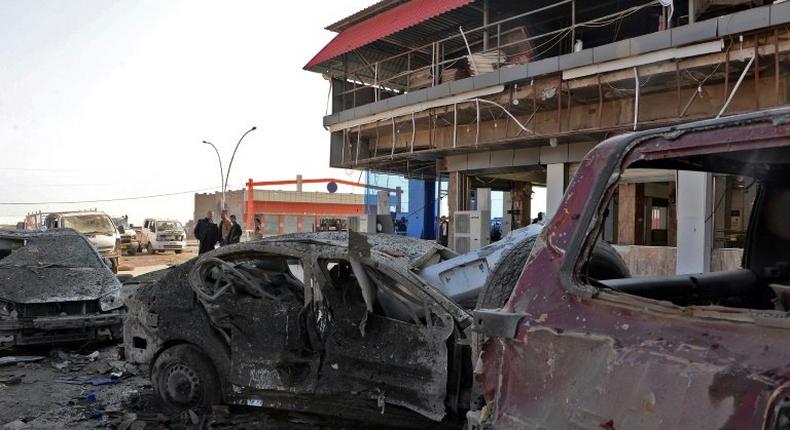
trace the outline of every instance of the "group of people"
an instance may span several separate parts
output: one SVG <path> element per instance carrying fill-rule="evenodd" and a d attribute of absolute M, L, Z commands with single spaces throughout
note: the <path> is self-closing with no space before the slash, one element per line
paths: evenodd
<path fill-rule="evenodd" d="M 232 244 L 239 243 L 242 235 L 242 231 L 241 227 L 238 223 L 235 215 L 228 216 L 227 210 L 222 210 L 219 225 L 213 222 L 213 211 L 207 211 L 206 217 L 198 221 L 194 229 L 194 234 L 199 242 L 199 254 L 213 250 L 218 243 L 221 246 Z"/>

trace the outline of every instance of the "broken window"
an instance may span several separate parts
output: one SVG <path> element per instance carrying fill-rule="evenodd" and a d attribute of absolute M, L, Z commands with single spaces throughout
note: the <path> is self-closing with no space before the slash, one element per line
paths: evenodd
<path fill-rule="evenodd" d="M 259 298 L 263 297 L 280 301 L 303 303 L 304 293 L 303 273 L 301 260 L 284 256 L 268 255 L 255 255 L 243 254 L 228 256 L 222 259 L 216 258 L 210 258 L 200 262 L 200 266 L 195 268 L 199 281 L 193 287 L 203 300 L 213 301 L 229 292 L 235 295 L 251 296 Z M 296 277 L 292 271 L 292 267 L 299 273 L 302 279 Z"/>
<path fill-rule="evenodd" d="M 61 222 L 61 227 L 74 229 L 84 234 L 109 234 L 111 235 L 115 233 L 115 228 L 108 216 L 100 214 L 92 214 L 90 215 L 75 215 L 63 216 Z"/>
<path fill-rule="evenodd" d="M 367 266 L 363 266 L 373 286 L 372 297 L 372 306 L 374 314 L 401 321 L 417 324 L 424 324 L 425 306 L 412 292 L 399 281 L 377 269 Z M 347 307 L 358 306 L 365 306 L 365 302 L 361 287 L 350 263 L 344 260 L 322 260 L 320 264 L 330 282 L 333 289 L 332 294 L 327 296 L 333 301 Z"/>
<path fill-rule="evenodd" d="M 786 180 L 790 172 L 790 148 L 765 148 L 756 150 L 692 155 L 674 158 L 639 159 L 626 169 L 617 184 L 611 189 L 604 220 L 598 236 L 598 240 L 610 240 L 628 268 L 631 277 L 608 279 L 588 279 L 580 272 L 576 276 L 597 287 L 685 306 L 721 306 L 746 309 L 790 311 L 790 231 L 785 216 L 790 212 L 790 187 Z"/>
<path fill-rule="evenodd" d="M 83 237 L 75 236 L 33 235 L 26 240 L 6 239 L 0 240 L 0 266 L 43 267 L 88 268 L 96 269 L 105 267 L 103 262 L 89 243 Z"/>
<path fill-rule="evenodd" d="M 179 230 L 183 229 L 181 223 L 177 221 L 156 221 L 155 226 L 156 230 L 161 231 Z"/>

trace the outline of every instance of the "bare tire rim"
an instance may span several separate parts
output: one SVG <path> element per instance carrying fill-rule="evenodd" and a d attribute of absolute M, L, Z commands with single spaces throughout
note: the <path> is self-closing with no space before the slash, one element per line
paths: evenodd
<path fill-rule="evenodd" d="M 187 366 L 182 364 L 175 364 L 168 369 L 164 383 L 167 396 L 175 403 L 186 405 L 193 404 L 199 400 L 201 396 L 201 388 L 200 379 L 198 375 L 194 370 Z"/>

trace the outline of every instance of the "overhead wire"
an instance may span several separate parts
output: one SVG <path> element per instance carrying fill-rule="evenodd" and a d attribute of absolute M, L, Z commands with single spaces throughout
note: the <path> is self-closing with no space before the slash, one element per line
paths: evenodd
<path fill-rule="evenodd" d="M 159 194 L 136 196 L 101 199 L 66 201 L 29 201 L 25 202 L 15 201 L 0 202 L 0 205 L 12 206 L 17 205 L 32 205 L 61 204 L 75 204 L 98 203 L 137 200 L 172 196 L 196 193 L 199 192 L 210 191 L 219 189 L 219 187 L 212 187 L 200 189 Z"/>

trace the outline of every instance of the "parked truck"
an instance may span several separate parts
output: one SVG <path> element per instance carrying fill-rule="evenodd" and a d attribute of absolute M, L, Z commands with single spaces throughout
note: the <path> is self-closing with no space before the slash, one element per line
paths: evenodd
<path fill-rule="evenodd" d="M 125 217 L 114 217 L 112 220 L 118 230 L 121 239 L 120 252 L 125 253 L 130 256 L 135 256 L 140 246 L 140 242 L 137 238 L 137 233 L 132 225 L 128 223 L 128 219 Z"/>
<path fill-rule="evenodd" d="M 182 253 L 186 247 L 186 233 L 181 222 L 176 220 L 163 218 L 146 218 L 139 235 L 139 251 L 145 250 L 150 254 L 172 250 L 177 254 Z"/>

